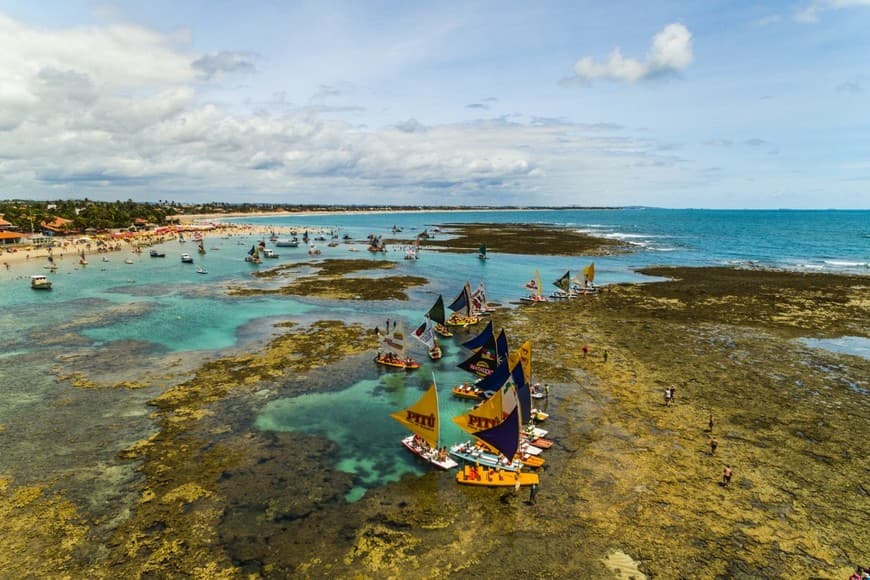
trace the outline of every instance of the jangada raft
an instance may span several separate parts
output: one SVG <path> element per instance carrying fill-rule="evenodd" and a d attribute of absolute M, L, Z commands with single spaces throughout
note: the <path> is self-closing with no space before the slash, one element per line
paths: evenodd
<path fill-rule="evenodd" d="M 439 449 L 440 421 L 437 388 L 434 378 L 431 386 L 415 404 L 401 411 L 391 414 L 391 417 L 409 429 L 413 434 L 403 439 L 402 444 L 410 451 L 433 465 L 445 470 L 457 467 L 458 463 L 449 456 L 446 449 Z"/>
<path fill-rule="evenodd" d="M 412 334 L 413 336 L 427 347 L 430 359 L 434 360 L 438 360 L 442 358 L 443 354 L 442 350 L 435 336 L 434 322 L 426 315 L 423 322 Z"/>
<path fill-rule="evenodd" d="M 446 337 L 452 337 L 453 334 L 445 324 L 445 311 L 443 298 L 440 294 L 434 305 L 430 309 L 426 315 L 430 319 L 432 320 L 435 332 L 440 335 Z"/>
<path fill-rule="evenodd" d="M 466 283 L 463 288 L 454 300 L 448 307 L 453 313 L 446 322 L 447 326 L 466 326 L 476 324 L 480 322 L 480 317 L 474 315 L 472 305 L 470 285 Z"/>
<path fill-rule="evenodd" d="M 547 302 L 547 298 L 542 293 L 542 284 L 539 270 L 536 270 L 533 278 L 526 283 L 525 288 L 529 290 L 529 295 L 520 299 L 523 303 L 528 303 Z"/>
<path fill-rule="evenodd" d="M 420 364 L 411 357 L 406 355 L 405 338 L 405 334 L 401 322 L 388 319 L 385 333 L 380 331 L 380 329 L 376 329 L 379 339 L 380 344 L 378 353 L 375 357 L 374 361 L 378 364 L 385 366 L 407 370 L 413 370 L 419 368 Z"/>
<path fill-rule="evenodd" d="M 485 407 L 482 414 L 472 415 L 481 408 L 454 420 L 463 429 L 472 433 L 478 440 L 491 446 L 500 453 L 499 462 L 496 466 L 481 467 L 484 453 L 470 465 L 466 464 L 457 474 L 457 484 L 474 485 L 489 487 L 510 487 L 539 484 L 538 474 L 523 472 L 516 459 L 504 465 L 506 461 L 503 457 L 515 457 L 520 447 L 520 410 L 516 396 L 509 397 L 513 400 L 512 410 L 501 420 L 505 403 L 501 391 L 480 407 Z M 482 429 L 474 427 L 492 425 Z"/>

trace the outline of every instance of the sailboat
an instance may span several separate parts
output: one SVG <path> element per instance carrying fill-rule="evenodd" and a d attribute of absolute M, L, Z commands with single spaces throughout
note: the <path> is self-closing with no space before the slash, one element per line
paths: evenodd
<path fill-rule="evenodd" d="M 584 278 L 582 290 L 582 293 L 586 294 L 598 292 L 594 284 L 595 272 L 594 262 L 583 269 Z"/>
<path fill-rule="evenodd" d="M 408 370 L 413 370 L 419 368 L 420 364 L 411 357 L 406 355 L 405 337 L 402 323 L 398 321 L 387 320 L 386 332 L 382 333 L 376 328 L 379 338 L 379 347 L 378 352 L 374 359 L 376 363 L 386 366 Z"/>
<path fill-rule="evenodd" d="M 466 326 L 476 324 L 480 322 L 480 318 L 472 313 L 472 307 L 470 285 L 466 282 L 463 288 L 454 300 L 448 307 L 453 312 L 445 323 L 449 326 Z"/>
<path fill-rule="evenodd" d="M 419 327 L 412 333 L 415 338 L 427 346 L 429 358 L 433 360 L 438 360 L 442 358 L 442 350 L 435 337 L 434 324 L 431 319 L 427 316 Z"/>
<path fill-rule="evenodd" d="M 487 298 L 484 283 L 481 281 L 476 290 L 471 294 L 472 304 L 472 311 L 475 316 L 479 316 L 488 315 L 495 311 L 495 309 L 487 304 Z"/>
<path fill-rule="evenodd" d="M 478 257 L 480 260 L 484 260 L 488 259 L 487 254 L 487 247 L 485 243 L 483 243 L 479 248 L 479 252 Z"/>
<path fill-rule="evenodd" d="M 547 298 L 542 293 L 542 284 L 539 270 L 535 270 L 534 277 L 525 284 L 525 288 L 529 290 L 530 294 L 526 297 L 522 297 L 520 301 L 531 303 L 542 302 L 546 302 Z"/>
<path fill-rule="evenodd" d="M 433 375 L 433 381 L 431 386 L 415 404 L 403 410 L 389 415 L 394 419 L 409 429 L 413 434 L 406 437 L 402 440 L 402 444 L 410 451 L 430 463 L 442 469 L 448 470 L 458 466 L 457 462 L 448 455 L 445 450 L 439 448 L 440 424 L 437 388 Z"/>
<path fill-rule="evenodd" d="M 531 407 L 531 342 L 527 341 L 509 355 L 508 360 L 508 366 L 511 370 L 511 376 L 519 394 L 520 405 L 522 410 L 522 419 L 524 423 L 534 420 L 542 421 L 548 418 L 548 414 L 538 409 Z M 543 437 L 547 436 L 547 431 L 531 425 L 529 434 L 534 437 Z"/>
<path fill-rule="evenodd" d="M 369 238 L 369 245 L 368 250 L 373 253 L 380 252 L 386 252 L 386 246 L 382 236 L 375 236 L 374 234 L 370 234 L 368 240 Z"/>
<path fill-rule="evenodd" d="M 418 256 L 419 252 L 419 240 L 415 240 L 414 244 L 405 248 L 405 252 L 404 259 L 407 260 L 416 260 L 420 257 Z"/>
<path fill-rule="evenodd" d="M 482 334 L 486 334 L 487 338 L 470 357 L 456 366 L 479 377 L 485 377 L 492 374 L 500 362 L 500 354 L 499 342 L 502 350 L 506 351 L 506 338 L 503 330 L 497 339 L 493 333 L 490 323 Z M 477 337 L 464 344 L 477 344 Z"/>
<path fill-rule="evenodd" d="M 571 281 L 570 272 L 566 271 L 564 275 L 552 283 L 557 289 L 551 294 L 551 298 L 558 299 L 574 298 L 576 294 L 571 287 Z"/>
<path fill-rule="evenodd" d="M 453 334 L 445 324 L 445 312 L 443 298 L 440 294 L 434 305 L 431 307 L 426 316 L 433 321 L 434 331 L 438 334 L 445 337 L 452 337 Z"/>
<path fill-rule="evenodd" d="M 473 465 L 466 464 L 457 474 L 457 482 L 461 484 L 495 487 L 512 487 L 516 485 L 539 485 L 539 477 L 536 473 L 523 472 L 520 460 L 514 458 L 520 448 L 521 440 L 521 430 L 519 405 L 514 404 L 510 412 L 505 415 L 503 410 L 504 402 L 501 388 L 498 394 L 476 409 L 454 420 L 460 427 L 469 432 L 477 439 L 494 449 L 497 453 L 491 453 L 468 443 L 451 446 L 451 455 L 462 458 Z M 512 385 L 507 389 L 513 389 Z"/>
<path fill-rule="evenodd" d="M 245 261 L 251 263 L 258 264 L 263 263 L 259 256 L 259 252 L 257 246 L 253 245 L 249 251 L 247 256 L 245 257 Z"/>

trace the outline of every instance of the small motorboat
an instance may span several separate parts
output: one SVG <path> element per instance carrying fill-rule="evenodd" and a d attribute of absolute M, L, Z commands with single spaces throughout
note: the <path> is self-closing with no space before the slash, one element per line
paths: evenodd
<path fill-rule="evenodd" d="M 161 258 L 165 257 L 165 253 L 156 251 L 158 250 L 156 250 L 151 249 L 149 253 L 149 256 L 153 258 Z"/>
<path fill-rule="evenodd" d="M 52 286 L 52 282 L 44 275 L 31 275 L 31 288 L 35 290 L 51 290 Z"/>
<path fill-rule="evenodd" d="M 187 253 L 182 253 L 180 259 L 182 263 L 194 263 L 194 261 L 191 255 Z"/>

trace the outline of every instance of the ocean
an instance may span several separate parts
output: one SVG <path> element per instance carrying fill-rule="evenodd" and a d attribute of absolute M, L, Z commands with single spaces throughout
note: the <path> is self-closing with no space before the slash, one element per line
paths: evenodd
<path fill-rule="evenodd" d="M 154 432 L 147 401 L 198 364 L 228 353 L 257 347 L 274 334 L 274 322 L 290 320 L 303 324 L 323 319 L 337 319 L 375 327 L 389 317 L 402 319 L 408 329 L 418 324 L 440 293 L 448 304 L 465 283 L 485 283 L 490 301 L 509 306 L 525 293 L 523 286 L 537 268 L 546 286 L 569 270 L 573 274 L 594 260 L 598 285 L 651 280 L 634 271 L 652 265 L 776 268 L 797 271 L 870 275 L 870 211 L 726 211 L 631 208 L 607 210 L 540 210 L 364 213 L 248 217 L 229 220 L 262 228 L 295 226 L 300 230 L 331 230 L 356 240 L 331 249 L 321 242 L 322 258 L 355 258 L 396 261 L 392 275 L 421 275 L 431 282 L 410 292 L 409 302 L 354 302 L 283 296 L 228 296 L 227 287 L 242 284 L 269 285 L 250 277 L 255 267 L 243 261 L 248 249 L 261 235 L 208 236 L 204 258 L 197 257 L 192 243 L 162 243 L 165 259 L 114 251 L 105 263 L 95 254 L 83 269 L 71 253 L 59 259 L 52 292 L 32 292 L 28 276 L 46 272 L 43 260 L 16 264 L 10 270 L 0 269 L 0 325 L 4 346 L 0 355 L 0 427 L 0 472 L 24 483 L 65 478 L 65 484 L 93 502 L 93 489 L 102 490 L 101 501 L 120 496 L 137 474 L 117 456 L 119 451 Z M 449 389 L 468 377 L 454 365 L 465 355 L 454 341 L 444 341 L 446 358 L 408 374 L 384 371 L 369 361 L 361 372 L 335 376 L 312 376 L 311 381 L 331 382 L 328 392 L 268 400 L 258 410 L 251 428 L 324 434 L 338 444 L 337 467 L 355 477 L 348 501 L 362 497 L 367 489 L 425 469 L 397 444 L 405 430 L 387 416 L 417 399 L 434 377 L 440 387 L 444 415 L 456 415 L 468 406 L 449 397 Z M 481 222 L 551 224 L 629 243 L 632 251 L 603 257 L 531 256 L 490 252 L 489 261 L 479 261 L 475 255 L 422 250 L 418 261 L 404 260 L 401 245 L 393 245 L 386 254 L 373 256 L 365 251 L 368 233 L 412 241 L 423 229 L 445 237 L 438 225 Z M 808 343 L 868 357 L 868 341 L 860 337 Z M 310 260 L 304 248 L 276 248 L 281 258 L 265 262 L 260 268 Z M 202 276 L 178 257 L 187 250 L 209 271 Z M 444 429 L 445 444 L 465 439 L 447 418 Z M 140 382 L 146 375 L 149 381 L 134 388 L 104 388 L 109 385 Z M 423 345 L 412 346 L 419 361 L 426 359 Z M 522 337 L 509 337 L 515 345 Z"/>

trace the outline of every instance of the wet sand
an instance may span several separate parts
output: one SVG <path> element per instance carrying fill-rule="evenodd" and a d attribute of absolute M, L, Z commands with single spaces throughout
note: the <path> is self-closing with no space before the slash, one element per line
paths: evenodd
<path fill-rule="evenodd" d="M 557 444 L 549 451 L 536 506 L 527 504 L 528 493 L 459 487 L 450 474 L 434 472 L 373 490 L 351 505 L 341 499 L 353 484 L 350 476 L 330 468 L 335 445 L 320 437 L 257 432 L 250 423 L 263 401 L 328 384 L 330 374 L 351 378 L 375 347 L 370 330 L 327 320 L 311 327 L 288 325 L 261 353 L 226 356 L 211 362 L 152 400 L 154 435 L 127 448 L 118 461 L 138 466 L 140 477 L 130 490 L 136 500 L 109 508 L 121 516 L 108 525 L 64 490 L 64 481 L 18 484 L 12 474 L 0 474 L 0 571 L 13 576 L 138 577 L 143 575 L 219 577 L 488 577 L 511 574 L 533 577 L 611 577 L 631 575 L 634 568 L 651 577 L 845 577 L 870 554 L 866 528 L 870 491 L 866 484 L 870 361 L 807 347 L 794 337 L 868 336 L 868 278 L 702 268 L 651 271 L 674 282 L 609 287 L 599 295 L 496 312 L 496 326 L 504 326 L 512 344 L 532 340 L 534 380 L 551 384 L 547 424 Z M 661 394 L 666 387 L 676 387 L 675 404 L 666 408 Z M 735 470 L 729 488 L 719 485 L 725 463 Z M 715 455 L 710 454 L 710 436 L 719 439 Z M 707 430 L 710 413 L 716 418 L 712 433 Z"/>

